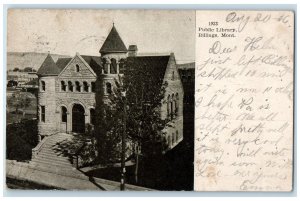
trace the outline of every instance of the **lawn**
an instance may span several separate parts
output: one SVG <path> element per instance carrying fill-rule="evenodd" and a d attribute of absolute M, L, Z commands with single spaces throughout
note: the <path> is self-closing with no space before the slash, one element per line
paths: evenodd
<path fill-rule="evenodd" d="M 25 116 L 22 115 L 24 114 L 6 113 L 6 125 L 19 122 L 22 120 L 28 120 L 36 118 L 36 114 L 25 114 Z"/>
<path fill-rule="evenodd" d="M 6 125 L 19 122 L 22 120 L 28 120 L 33 119 L 37 117 L 37 100 L 35 96 L 31 93 L 27 92 L 14 91 L 11 93 L 7 93 L 7 97 L 6 118 Z M 21 105 L 22 101 L 27 99 L 29 104 L 25 107 L 26 106 L 21 107 Z M 15 108 L 19 105 L 18 109 Z"/>

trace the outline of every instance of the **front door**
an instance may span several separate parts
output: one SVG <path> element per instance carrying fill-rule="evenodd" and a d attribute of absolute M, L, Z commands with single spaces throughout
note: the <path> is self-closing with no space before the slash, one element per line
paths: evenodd
<path fill-rule="evenodd" d="M 79 133 L 84 133 L 85 131 L 85 112 L 83 107 L 79 104 L 75 104 L 73 107 L 72 112 L 72 132 Z"/>

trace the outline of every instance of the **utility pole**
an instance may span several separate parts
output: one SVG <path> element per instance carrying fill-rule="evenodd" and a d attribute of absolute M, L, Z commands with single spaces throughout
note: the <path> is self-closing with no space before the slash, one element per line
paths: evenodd
<path fill-rule="evenodd" d="M 125 164 L 125 157 L 126 141 L 125 143 L 126 137 L 126 127 L 127 113 L 126 95 L 126 91 L 122 92 L 122 94 L 124 100 L 124 109 L 123 126 L 122 141 L 122 145 L 121 162 L 121 181 L 120 190 L 123 191 L 125 190 L 125 175 L 126 171 Z"/>

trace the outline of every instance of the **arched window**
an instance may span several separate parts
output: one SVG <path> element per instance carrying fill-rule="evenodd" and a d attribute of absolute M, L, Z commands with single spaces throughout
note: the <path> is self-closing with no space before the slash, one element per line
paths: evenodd
<path fill-rule="evenodd" d="M 111 94 L 112 92 L 112 88 L 111 83 L 107 82 L 106 85 L 106 94 Z"/>
<path fill-rule="evenodd" d="M 173 93 L 170 101 L 171 105 L 170 103 L 171 106 L 170 111 L 171 115 L 171 119 L 173 119 L 174 113 L 174 101 L 173 103 L 174 99 L 174 95 Z"/>
<path fill-rule="evenodd" d="M 70 81 L 68 81 L 68 90 L 72 92 L 73 92 L 73 83 Z"/>
<path fill-rule="evenodd" d="M 80 70 L 80 68 L 78 64 L 76 64 L 76 72 L 79 72 Z"/>
<path fill-rule="evenodd" d="M 117 64 L 116 59 L 112 58 L 111 60 L 110 69 L 110 73 L 112 74 L 116 74 L 117 72 Z"/>
<path fill-rule="evenodd" d="M 75 89 L 78 93 L 79 92 L 81 91 L 81 87 L 79 81 L 76 81 L 75 84 Z"/>
<path fill-rule="evenodd" d="M 168 95 L 167 102 L 167 117 L 171 116 L 170 115 L 170 95 Z"/>
<path fill-rule="evenodd" d="M 179 138 L 179 134 L 177 129 L 176 131 L 176 142 L 178 142 Z"/>
<path fill-rule="evenodd" d="M 125 70 L 125 59 L 121 59 L 119 63 L 119 72 L 120 74 L 124 74 Z"/>
<path fill-rule="evenodd" d="M 174 99 L 175 99 L 175 115 L 178 115 L 179 107 L 179 96 L 177 92 Z"/>
<path fill-rule="evenodd" d="M 45 81 L 41 81 L 41 91 L 45 91 Z"/>
<path fill-rule="evenodd" d="M 67 122 L 67 108 L 63 106 L 61 108 L 61 121 L 63 122 Z"/>
<path fill-rule="evenodd" d="M 95 90 L 95 82 L 91 82 L 91 91 L 94 92 L 95 92 L 96 88 Z"/>
<path fill-rule="evenodd" d="M 95 125 L 95 109 L 91 108 L 90 111 L 90 123 L 94 125 Z"/>
<path fill-rule="evenodd" d="M 102 73 L 107 74 L 108 74 L 108 71 L 109 63 L 106 58 L 103 58 L 102 61 L 103 66 L 103 70 L 104 72 Z"/>
<path fill-rule="evenodd" d="M 64 81 L 61 81 L 61 91 L 66 91 L 66 87 L 67 87 Z"/>
<path fill-rule="evenodd" d="M 175 74 L 173 70 L 172 72 L 172 80 L 176 79 L 175 78 Z"/>
<path fill-rule="evenodd" d="M 83 83 L 83 90 L 84 92 L 88 92 L 89 88 L 88 84 L 85 80 Z"/>

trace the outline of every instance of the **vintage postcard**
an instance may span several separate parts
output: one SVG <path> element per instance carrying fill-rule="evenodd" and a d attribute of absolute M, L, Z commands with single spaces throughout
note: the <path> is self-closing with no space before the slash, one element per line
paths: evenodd
<path fill-rule="evenodd" d="M 293 186 L 293 108 L 294 22 L 294 14 L 289 11 L 244 11 L 156 10 L 45 9 L 9 9 L 7 17 L 6 158 L 6 182 L 7 190 L 23 189 L 52 190 L 137 191 L 291 191 Z"/>

